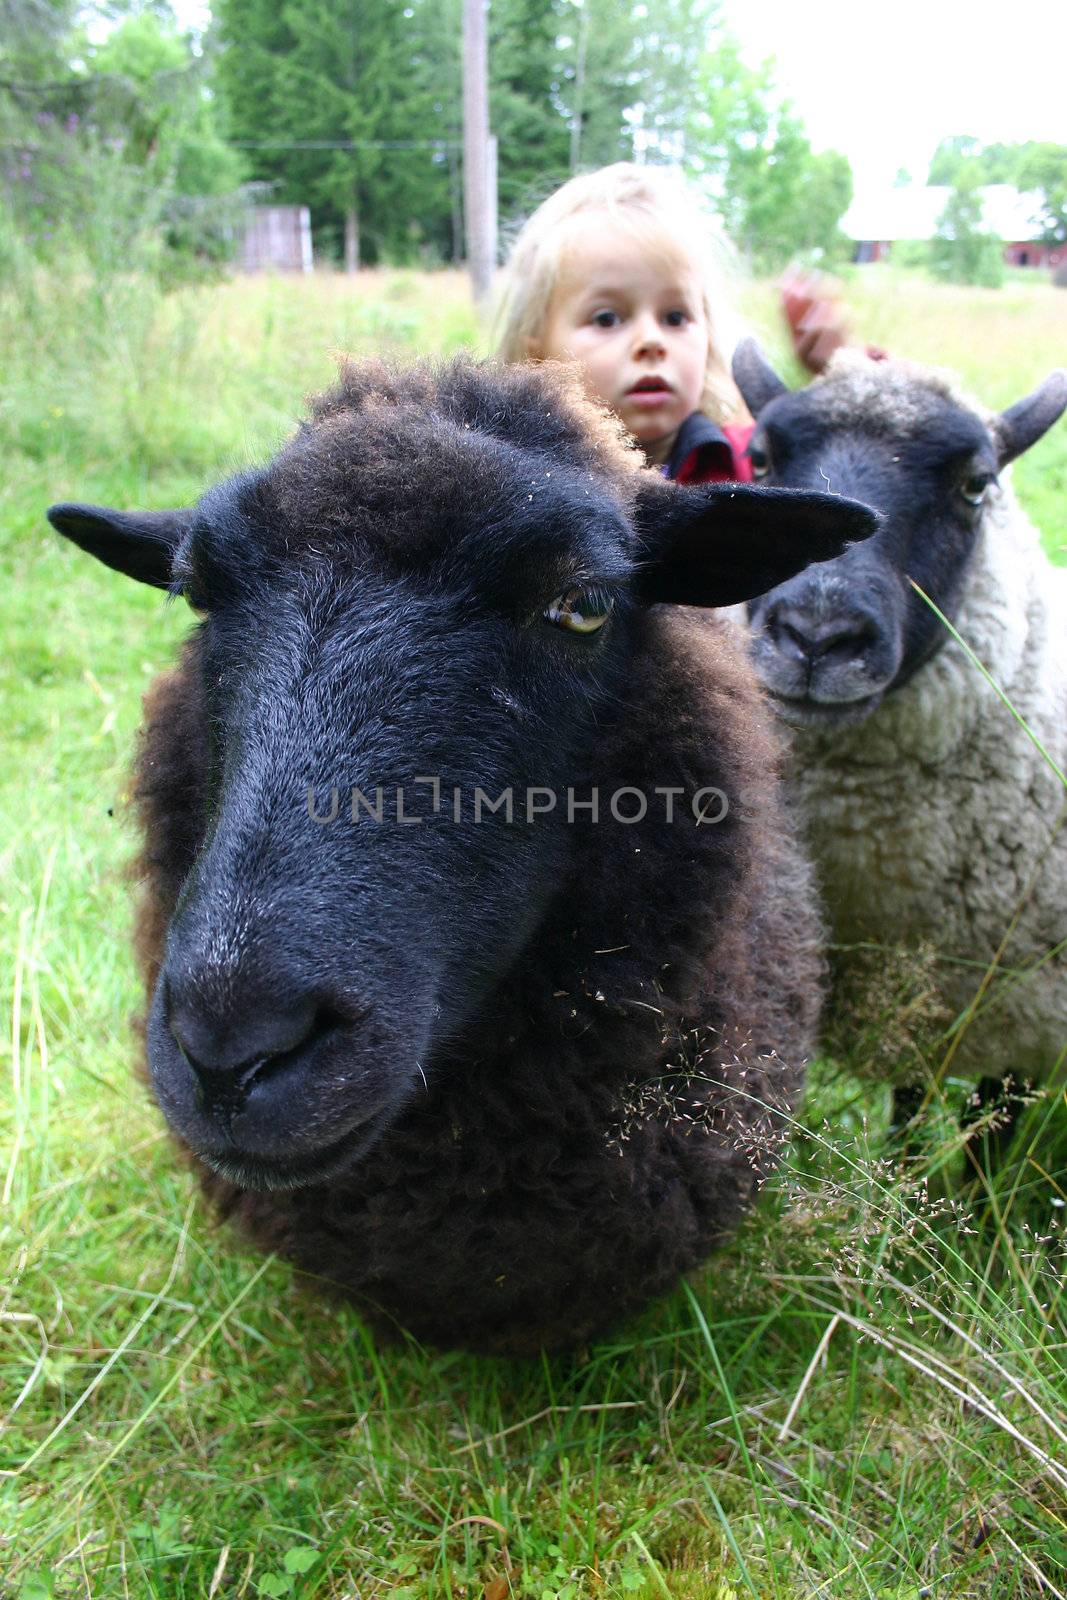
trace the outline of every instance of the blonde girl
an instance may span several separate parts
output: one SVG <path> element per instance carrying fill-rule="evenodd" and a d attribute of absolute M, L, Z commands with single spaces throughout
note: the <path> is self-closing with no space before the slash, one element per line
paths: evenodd
<path fill-rule="evenodd" d="M 729 359 L 739 332 L 726 289 L 723 244 L 698 202 L 674 170 L 621 163 L 569 180 L 543 203 L 522 228 L 509 259 L 500 317 L 499 356 L 508 361 L 556 359 L 578 363 L 588 390 L 617 413 L 651 462 L 684 483 L 752 479 L 745 451 L 752 425 L 732 420 L 743 411 L 729 373 Z"/>

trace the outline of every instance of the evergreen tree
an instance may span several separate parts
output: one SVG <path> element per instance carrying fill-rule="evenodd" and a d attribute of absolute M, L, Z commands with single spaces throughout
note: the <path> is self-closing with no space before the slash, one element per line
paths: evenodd
<path fill-rule="evenodd" d="M 568 175 L 569 130 L 559 94 L 568 44 L 561 42 L 560 29 L 567 26 L 567 13 L 576 10 L 567 0 L 494 0 L 489 9 L 489 74 L 490 126 L 498 141 L 498 190 L 500 214 L 506 220 L 525 214 Z"/>
<path fill-rule="evenodd" d="M 219 0 L 220 33 L 227 47 L 218 74 L 229 105 L 235 137 L 269 147 L 248 152 L 255 176 L 275 182 L 280 201 L 309 204 L 325 233 L 345 242 L 347 260 L 413 257 L 428 245 L 439 250 L 449 213 L 447 150 L 442 145 L 452 130 L 443 127 L 437 63 L 429 58 L 422 25 L 434 22 L 435 3 L 404 5 L 401 0 L 289 0 L 278 10 L 263 0 Z"/>

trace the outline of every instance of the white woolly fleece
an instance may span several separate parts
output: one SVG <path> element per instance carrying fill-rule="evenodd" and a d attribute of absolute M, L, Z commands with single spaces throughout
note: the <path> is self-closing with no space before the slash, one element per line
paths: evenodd
<path fill-rule="evenodd" d="M 821 419 L 829 425 L 853 430 L 860 424 L 867 431 L 888 436 L 913 436 L 938 421 L 945 399 L 977 415 L 989 426 L 995 416 L 963 392 L 953 372 L 900 359 L 873 361 L 864 351 L 844 346 L 833 354 L 825 372 L 811 383 L 806 393 Z"/>
<path fill-rule="evenodd" d="M 1067 1049 L 1067 791 L 1025 732 L 953 639 L 863 723 L 830 731 L 794 730 L 788 734 L 795 756 L 793 782 L 837 943 L 868 940 L 897 945 L 929 939 L 944 956 L 944 996 L 956 1015 L 967 1009 L 1007 937 L 983 1010 L 968 1026 L 952 1066 L 970 1074 L 1046 1078 Z M 1067 768 L 1067 571 L 1050 563 L 1005 474 L 987 499 L 956 628 L 1060 767 Z M 922 405 L 912 383 L 894 384 L 894 410 Z M 884 395 L 885 369 L 867 362 L 866 373 Z"/>

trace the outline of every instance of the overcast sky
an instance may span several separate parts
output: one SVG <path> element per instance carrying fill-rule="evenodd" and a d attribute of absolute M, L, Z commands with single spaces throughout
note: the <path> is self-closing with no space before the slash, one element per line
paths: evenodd
<path fill-rule="evenodd" d="M 858 192 L 891 181 L 902 166 L 923 182 L 932 153 L 942 136 L 971 133 L 984 142 L 1046 140 L 1067 144 L 1067 4 L 1062 0 L 967 0 L 806 0 L 722 0 L 724 19 L 752 62 L 774 55 L 779 85 L 796 104 L 815 147 L 842 149 L 852 164 Z"/>

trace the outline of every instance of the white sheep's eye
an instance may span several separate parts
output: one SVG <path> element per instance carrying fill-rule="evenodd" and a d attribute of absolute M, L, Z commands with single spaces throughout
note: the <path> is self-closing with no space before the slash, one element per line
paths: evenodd
<path fill-rule="evenodd" d="M 614 603 L 611 597 L 602 591 L 590 588 L 575 587 L 566 591 L 554 600 L 544 613 L 547 620 L 568 631 L 581 634 L 592 634 L 602 628 L 608 620 Z"/>
<path fill-rule="evenodd" d="M 767 452 L 759 448 L 750 446 L 748 452 L 754 479 L 759 479 L 767 476 L 770 471 L 770 458 Z"/>
<path fill-rule="evenodd" d="M 960 484 L 960 492 L 965 500 L 974 505 L 981 504 L 990 485 L 995 480 L 992 473 L 979 471 L 971 474 Z"/>

